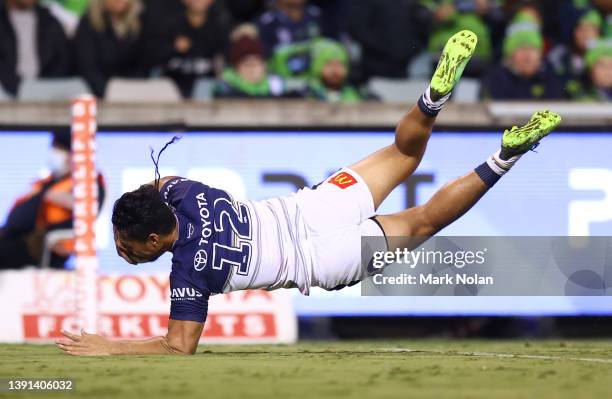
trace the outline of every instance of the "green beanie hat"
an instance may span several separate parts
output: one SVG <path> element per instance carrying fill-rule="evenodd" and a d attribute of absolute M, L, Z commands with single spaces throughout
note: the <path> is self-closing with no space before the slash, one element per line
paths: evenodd
<path fill-rule="evenodd" d="M 594 9 L 591 9 L 583 14 L 579 19 L 578 22 L 579 25 L 584 23 L 588 23 L 593 25 L 601 29 L 601 28 L 603 24 L 603 19 L 598 11 Z"/>
<path fill-rule="evenodd" d="M 601 40 L 595 43 L 595 45 L 588 50 L 585 57 L 588 68 L 592 68 L 595 63 L 600 59 L 607 56 L 612 58 L 612 39 L 607 39 L 605 40 Z"/>
<path fill-rule="evenodd" d="M 514 53 L 517 49 L 525 47 L 532 47 L 542 51 L 543 47 L 543 39 L 537 25 L 529 22 L 523 22 L 519 23 L 514 23 L 508 28 L 504 42 L 503 49 L 504 56 L 507 57 Z"/>
<path fill-rule="evenodd" d="M 315 78 L 320 77 L 322 70 L 327 63 L 334 60 L 341 61 L 348 69 L 349 61 L 349 57 L 345 48 L 339 43 L 335 41 L 327 39 L 318 39 L 312 44 L 311 71 L 311 76 Z"/>

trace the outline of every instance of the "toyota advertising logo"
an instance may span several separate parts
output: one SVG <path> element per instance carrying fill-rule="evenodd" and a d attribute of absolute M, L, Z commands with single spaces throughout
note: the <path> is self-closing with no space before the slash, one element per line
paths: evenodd
<path fill-rule="evenodd" d="M 194 259 L 194 270 L 199 271 L 203 270 L 206 265 L 207 261 L 207 253 L 205 250 L 201 249 L 195 254 Z"/>

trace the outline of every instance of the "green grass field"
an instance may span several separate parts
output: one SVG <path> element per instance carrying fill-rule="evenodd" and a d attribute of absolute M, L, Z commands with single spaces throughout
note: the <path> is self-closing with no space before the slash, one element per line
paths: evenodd
<path fill-rule="evenodd" d="M 72 394 L 46 393 L 34 394 L 0 393 L 0 397 L 25 397 L 46 398 L 65 397 L 114 398 L 250 398 L 439 398 L 612 398 L 612 341 L 434 341 L 363 341 L 302 343 L 290 346 L 201 346 L 197 355 L 190 357 L 111 357 L 77 358 L 66 356 L 52 346 L 24 345 L 0 345 L 0 378 L 15 377 L 66 377 L 75 379 L 75 390 Z"/>

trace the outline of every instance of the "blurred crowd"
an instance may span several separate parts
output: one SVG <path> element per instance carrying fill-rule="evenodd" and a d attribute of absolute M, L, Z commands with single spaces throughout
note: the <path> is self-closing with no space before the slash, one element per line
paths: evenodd
<path fill-rule="evenodd" d="M 447 39 L 457 30 L 470 29 L 478 35 L 479 41 L 475 56 L 464 75 L 481 81 L 482 99 L 559 99 L 608 101 L 612 99 L 612 0 L 321 0 L 317 1 L 295 0 L 0 0 L 0 83 L 4 91 L 15 96 L 23 79 L 81 76 L 96 96 L 104 98 L 109 80 L 116 77 L 131 78 L 164 77 L 172 79 L 185 99 L 192 96 L 195 82 L 201 78 L 214 79 L 213 96 L 218 98 L 289 97 L 309 98 L 327 101 L 353 102 L 376 97 L 367 91 L 367 83 L 374 77 L 397 79 L 428 79 Z"/>

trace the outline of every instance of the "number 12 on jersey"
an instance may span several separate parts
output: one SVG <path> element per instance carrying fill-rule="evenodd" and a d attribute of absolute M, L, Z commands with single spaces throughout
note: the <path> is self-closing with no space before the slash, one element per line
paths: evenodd
<path fill-rule="evenodd" d="M 236 273 L 240 275 L 248 275 L 251 256 L 251 227 L 249 210 L 247 206 L 241 203 L 232 203 L 229 199 L 223 198 L 218 198 L 214 203 L 214 225 L 215 229 L 219 234 L 230 228 L 233 234 L 220 236 L 230 237 L 228 242 L 217 242 L 213 244 L 213 261 L 212 268 L 215 270 L 222 270 L 226 267 L 236 267 Z"/>

